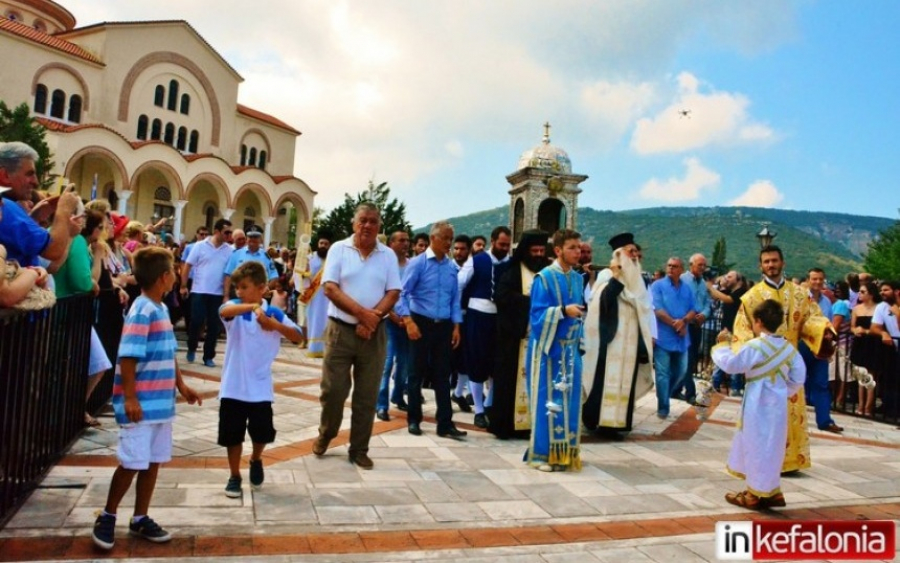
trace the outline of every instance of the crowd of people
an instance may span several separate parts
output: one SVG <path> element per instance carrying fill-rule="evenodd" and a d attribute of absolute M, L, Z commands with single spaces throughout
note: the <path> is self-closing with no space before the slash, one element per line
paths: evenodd
<path fill-rule="evenodd" d="M 236 230 L 226 218 L 198 228 L 194 240 L 181 245 L 165 232 L 164 220 L 148 227 L 112 211 L 103 199 L 84 203 L 69 189 L 46 199 L 37 196 L 36 153 L 21 142 L 0 144 L 0 249 L 11 268 L 0 286 L 0 305 L 24 308 L 42 292 L 60 297 L 105 291 L 117 296 L 126 320 L 117 356 L 109 359 L 93 332 L 87 395 L 105 371 L 116 363 L 112 402 L 120 432 L 119 461 L 105 508 L 95 523 L 94 542 L 105 550 L 114 546 L 117 505 L 137 477 L 137 499 L 130 532 L 158 543 L 172 536 L 147 515 L 159 465 L 170 459 L 176 390 L 192 404 L 200 399 L 181 377 L 172 324 L 183 316 L 188 333 L 185 363 L 199 362 L 217 369 L 216 347 L 221 327 L 227 334 L 220 389 L 219 444 L 227 449 L 230 470 L 225 495 L 242 496 L 241 453 L 246 431 L 253 442 L 248 471 L 252 488 L 263 486 L 262 453 L 275 437 L 271 367 L 283 337 L 306 347 L 308 356 L 322 359 L 321 418 L 312 453 L 323 457 L 341 427 L 347 397 L 352 398 L 348 461 L 366 471 L 376 465 L 368 454 L 374 419 L 390 420 L 392 409 L 406 412 L 407 432 L 418 437 L 429 431 L 423 418 L 424 388 L 433 390 L 437 437 L 463 441 L 468 433 L 453 424 L 454 409 L 474 413 L 474 425 L 502 439 L 527 438 L 523 462 L 543 472 L 580 470 L 582 434 L 619 441 L 633 428 L 636 401 L 655 390 L 657 417 L 668 419 L 672 401 L 698 402 L 695 378 L 709 376 L 716 391 L 742 397 L 742 420 L 726 467 L 747 482 L 747 490 L 725 496 L 728 502 L 751 509 L 786 506 L 778 476 L 810 467 L 807 403 L 813 406 L 818 429 L 841 433 L 830 411 L 850 399 L 864 417 L 877 411 L 896 417 L 900 284 L 854 273 L 831 287 L 822 269 L 811 269 L 804 280 L 786 279 L 782 249 L 769 245 L 759 252 L 760 282 L 736 270 L 710 276 L 705 256 L 669 257 L 663 275 L 644 274 L 641 247 L 630 232 L 609 239 L 610 259 L 596 267 L 592 245 L 573 230 L 524 232 L 514 249 L 511 230 L 498 225 L 488 237 L 455 233 L 452 224 L 437 221 L 426 235 L 400 231 L 384 234 L 379 209 L 370 203 L 359 204 L 352 219 L 353 234 L 340 241 L 324 229 L 314 234 L 314 248 L 301 253 L 263 249 L 261 229 Z M 98 424 L 85 412 L 85 424 Z"/>

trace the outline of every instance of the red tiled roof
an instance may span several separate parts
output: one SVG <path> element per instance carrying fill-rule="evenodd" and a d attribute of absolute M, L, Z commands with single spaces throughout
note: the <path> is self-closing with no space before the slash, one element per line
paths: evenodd
<path fill-rule="evenodd" d="M 70 133 L 85 129 L 103 129 L 111 132 L 117 135 L 127 142 L 129 141 L 124 135 L 112 128 L 103 124 L 96 123 L 82 124 L 70 124 L 43 117 L 37 116 L 33 119 L 47 130 L 57 132 Z"/>
<path fill-rule="evenodd" d="M 100 59 L 83 48 L 71 42 L 50 35 L 18 22 L 13 21 L 0 17 L 0 30 L 7 32 L 11 34 L 85 60 L 91 62 L 102 65 L 104 64 Z"/>
<path fill-rule="evenodd" d="M 248 117 L 253 118 L 286 130 L 296 135 L 301 135 L 302 133 L 280 120 L 270 115 L 237 103 L 237 109 L 238 113 Z"/>

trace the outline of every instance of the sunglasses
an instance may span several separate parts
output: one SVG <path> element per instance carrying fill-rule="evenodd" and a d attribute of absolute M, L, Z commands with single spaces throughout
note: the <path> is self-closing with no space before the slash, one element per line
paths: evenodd
<path fill-rule="evenodd" d="M 231 235 L 233 231 L 229 230 L 227 230 L 223 232 L 226 236 L 229 235 Z"/>

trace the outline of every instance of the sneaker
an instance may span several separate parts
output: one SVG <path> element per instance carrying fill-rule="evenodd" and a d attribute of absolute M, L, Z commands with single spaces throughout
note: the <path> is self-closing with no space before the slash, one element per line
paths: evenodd
<path fill-rule="evenodd" d="M 217 366 L 216 365 L 212 359 L 208 359 L 210 360 L 205 360 L 203 361 L 203 365 L 208 368 L 214 368 Z"/>
<path fill-rule="evenodd" d="M 146 516 L 138 522 L 131 522 L 129 525 L 129 533 L 134 536 L 143 538 L 155 543 L 164 543 L 171 540 L 171 534 L 160 526 L 148 516 Z"/>
<path fill-rule="evenodd" d="M 194 363 L 196 359 L 196 351 L 188 351 L 186 355 L 186 359 L 188 363 Z"/>
<path fill-rule="evenodd" d="M 230 498 L 240 498 L 242 494 L 242 481 L 241 477 L 230 477 L 225 488 L 225 495 Z"/>
<path fill-rule="evenodd" d="M 110 550 L 113 548 L 115 539 L 115 532 L 116 516 L 101 513 L 95 521 L 92 537 L 93 543 L 97 546 L 105 550 Z"/>
<path fill-rule="evenodd" d="M 252 488 L 258 489 L 263 484 L 265 476 L 262 461 L 261 459 L 255 460 L 250 459 L 249 467 L 249 477 Z"/>

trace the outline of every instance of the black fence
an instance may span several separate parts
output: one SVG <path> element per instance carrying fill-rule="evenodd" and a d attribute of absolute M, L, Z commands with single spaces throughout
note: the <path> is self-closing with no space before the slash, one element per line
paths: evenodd
<path fill-rule="evenodd" d="M 84 423 L 86 380 L 89 359 L 90 335 L 94 297 L 89 294 L 60 299 L 51 309 L 32 312 L 0 310 L 0 435 L 0 527 L 4 524 L 68 447 L 82 432 Z"/>
<path fill-rule="evenodd" d="M 877 421 L 895 424 L 900 423 L 900 350 L 900 339 L 894 338 L 891 345 L 882 343 L 876 338 L 874 343 L 851 337 L 838 345 L 830 367 L 833 371 L 834 377 L 832 384 L 833 410 L 847 414 L 869 418 Z M 865 364 L 870 368 L 862 372 L 850 359 L 855 356 L 858 364 Z M 870 393 L 874 398 L 871 405 L 865 404 Z M 863 350 L 855 355 L 853 351 L 854 344 Z"/>

